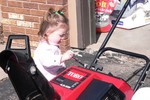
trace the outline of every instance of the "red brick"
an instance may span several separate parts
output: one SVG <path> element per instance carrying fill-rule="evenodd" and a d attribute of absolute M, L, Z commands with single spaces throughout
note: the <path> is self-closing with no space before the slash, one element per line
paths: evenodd
<path fill-rule="evenodd" d="M 37 35 L 39 31 L 39 29 L 33 29 L 32 32 L 34 32 L 30 34 L 34 35 L 32 34 Z"/>
<path fill-rule="evenodd" d="M 8 36 L 12 33 L 10 32 L 4 32 L 3 35 L 4 33 L 4 38 L 3 39 L 5 42 L 6 43 L 8 39 Z"/>
<path fill-rule="evenodd" d="M 18 33 L 25 34 L 25 30 L 24 27 L 11 26 L 11 32 L 16 33 Z"/>
<path fill-rule="evenodd" d="M 34 9 L 38 9 L 38 4 L 36 3 L 32 3 L 24 2 L 23 5 L 24 8 Z"/>
<path fill-rule="evenodd" d="M 6 7 L 2 6 L 1 8 L 2 12 L 15 12 L 15 8 L 13 7 Z"/>
<path fill-rule="evenodd" d="M 8 13 L 3 13 L 2 11 L 2 18 L 8 18 Z"/>
<path fill-rule="evenodd" d="M 47 3 L 50 4 L 62 5 L 67 4 L 67 0 L 47 0 Z"/>
<path fill-rule="evenodd" d="M 34 29 L 39 29 L 40 25 L 40 23 L 34 23 Z"/>
<path fill-rule="evenodd" d="M 22 7 L 22 2 L 12 1 L 8 1 L 8 6 L 11 7 Z"/>
<path fill-rule="evenodd" d="M 10 32 L 10 25 L 3 25 L 3 31 L 8 32 Z"/>
<path fill-rule="evenodd" d="M 40 18 L 39 20 L 39 17 L 30 16 L 28 15 L 24 15 L 24 20 L 26 21 L 35 22 L 39 22 Z"/>
<path fill-rule="evenodd" d="M 30 41 L 39 41 L 40 37 L 37 35 L 30 35 L 29 38 L 30 36 Z"/>
<path fill-rule="evenodd" d="M 37 46 L 39 38 L 37 34 L 39 30 L 41 20 L 42 20 L 45 13 L 49 8 L 54 8 L 55 10 L 59 10 L 60 8 L 65 7 L 67 8 L 67 0 L 0 0 L 1 7 L 2 13 L 2 17 L 6 19 L 6 23 L 8 18 L 9 23 L 10 22 L 11 22 L 10 25 L 6 25 L 7 23 L 4 26 L 5 39 L 11 34 L 24 34 L 29 35 L 31 43 L 31 47 L 33 46 Z M 10 12 L 11 13 L 23 14 L 24 16 L 24 20 L 22 21 L 33 22 L 34 26 L 33 28 L 29 28 L 21 27 L 16 26 L 10 18 L 10 21 L 9 21 L 8 17 L 8 13 Z M 68 50 L 70 48 L 69 45 L 69 38 L 67 34 L 65 38 L 62 42 L 60 46 L 61 46 L 61 50 L 64 51 Z M 69 15 L 66 13 L 65 11 L 65 15 Z M 17 18 L 16 21 L 18 21 Z"/>
<path fill-rule="evenodd" d="M 15 12 L 19 14 L 25 14 L 29 15 L 30 13 L 30 9 L 21 8 L 17 9 L 19 8 L 15 8 Z"/>
<path fill-rule="evenodd" d="M 46 0 L 30 0 L 31 2 L 42 3 L 46 4 Z"/>
<path fill-rule="evenodd" d="M 42 4 L 39 4 L 39 9 L 42 10 L 46 10 L 46 12 L 49 8 L 53 8 L 54 10 L 55 6 L 56 5 L 48 5 L 44 4 L 46 5 Z"/>
<path fill-rule="evenodd" d="M 31 35 L 37 35 L 37 34 L 39 30 L 37 29 L 26 29 L 26 34 Z"/>
<path fill-rule="evenodd" d="M 4 30 L 4 38 L 9 36 L 10 35 L 14 33 L 10 32 L 5 32 Z"/>
<path fill-rule="evenodd" d="M 0 0 L 0 4 L 4 6 L 7 6 L 7 4 L 6 0 Z"/>
<path fill-rule="evenodd" d="M 24 1 L 29 2 L 31 1 L 29 0 L 19 0 L 17 1 L 21 1 L 26 2 Z"/>
<path fill-rule="evenodd" d="M 31 10 L 31 15 L 38 16 L 44 17 L 42 16 L 44 15 L 46 11 L 33 10 Z"/>
<path fill-rule="evenodd" d="M 61 9 L 62 8 L 64 7 L 61 5 L 57 6 L 59 5 L 55 6 L 55 10 L 57 11 Z"/>

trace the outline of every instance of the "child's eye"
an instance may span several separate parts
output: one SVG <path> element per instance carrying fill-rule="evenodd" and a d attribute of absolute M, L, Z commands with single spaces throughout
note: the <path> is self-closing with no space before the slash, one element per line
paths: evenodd
<path fill-rule="evenodd" d="M 60 34 L 60 37 L 64 37 L 66 35 L 64 34 Z"/>

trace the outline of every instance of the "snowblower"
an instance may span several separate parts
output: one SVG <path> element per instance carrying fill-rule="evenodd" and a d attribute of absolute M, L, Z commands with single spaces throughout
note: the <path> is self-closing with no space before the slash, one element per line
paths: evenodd
<path fill-rule="evenodd" d="M 56 76 L 55 78 L 48 82 L 46 79 L 37 68 L 35 64 L 31 55 L 29 37 L 26 35 L 9 35 L 5 50 L 3 50 L 0 54 L 0 65 L 3 70 L 8 74 L 10 80 L 13 85 L 20 100 L 131 100 L 132 97 L 138 88 L 142 85 L 144 80 L 145 80 L 150 64 L 150 60 L 147 56 L 128 51 L 122 50 L 115 48 L 109 47 L 105 47 L 115 28 L 126 8 L 130 2 L 130 0 L 127 0 L 127 1 L 124 6 L 119 15 L 105 39 L 90 65 L 86 65 L 81 62 L 81 66 L 71 66 L 67 68 Z M 139 78 L 134 88 L 131 88 L 131 87 L 126 81 L 121 78 L 115 77 L 114 76 L 102 73 L 102 69 L 101 69 L 96 65 L 98 61 L 98 58 L 106 51 L 111 51 L 124 54 L 143 59 L 146 61 L 146 65 L 142 68 L 142 73 Z M 25 48 L 16 48 L 12 47 L 12 40 L 22 39 L 25 43 Z"/>

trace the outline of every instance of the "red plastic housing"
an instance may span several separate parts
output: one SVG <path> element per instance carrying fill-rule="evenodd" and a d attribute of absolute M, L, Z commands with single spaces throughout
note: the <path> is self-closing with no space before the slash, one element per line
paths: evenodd
<path fill-rule="evenodd" d="M 100 81 L 111 83 L 115 86 L 121 91 L 125 94 L 125 98 L 127 98 L 124 100 L 131 100 L 132 95 L 133 97 L 134 92 L 133 90 L 124 80 L 114 77 L 101 73 L 83 68 L 75 66 L 72 66 L 70 67 L 64 71 L 51 81 L 50 82 L 50 83 L 54 88 L 59 95 L 60 95 L 61 99 L 62 100 L 76 100 L 79 96 L 86 88 L 90 83 L 93 79 L 102 80 Z M 77 83 L 78 84 L 72 85 L 72 87 L 62 84 L 57 83 L 56 79 L 59 77 L 62 77 L 66 79 L 69 79 Z M 62 80 L 57 80 L 60 81 Z"/>

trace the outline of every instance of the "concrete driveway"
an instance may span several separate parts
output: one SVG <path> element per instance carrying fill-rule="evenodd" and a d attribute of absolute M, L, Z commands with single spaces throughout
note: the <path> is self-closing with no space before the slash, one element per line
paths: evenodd
<path fill-rule="evenodd" d="M 140 53 L 148 56 L 149 58 L 150 56 L 150 25 L 148 25 L 134 29 L 130 30 L 121 29 L 117 28 L 114 31 L 114 32 L 111 37 L 107 45 L 105 46 L 109 46 L 117 48 L 126 50 L 131 51 L 138 53 Z M 90 45 L 87 47 L 87 51 L 90 52 L 97 51 L 99 48 L 101 44 L 105 37 L 106 37 L 107 33 L 101 33 L 99 37 L 97 43 Z"/>

